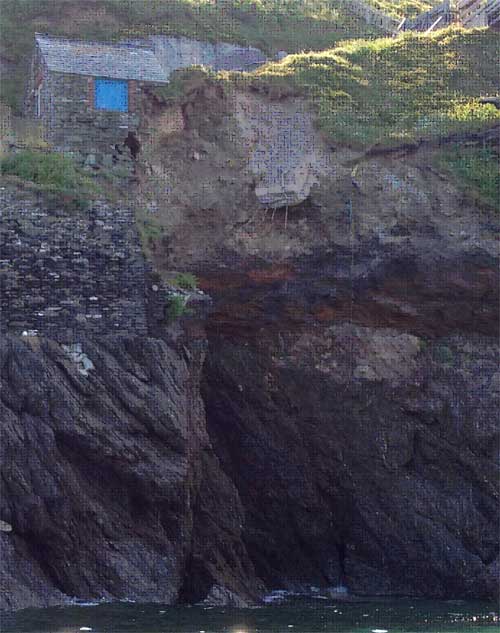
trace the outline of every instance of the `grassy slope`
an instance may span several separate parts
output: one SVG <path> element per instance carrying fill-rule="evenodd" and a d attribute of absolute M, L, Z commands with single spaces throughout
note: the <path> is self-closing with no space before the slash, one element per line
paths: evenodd
<path fill-rule="evenodd" d="M 430 138 L 463 130 L 478 130 L 498 120 L 500 113 L 493 105 L 478 105 L 477 96 L 498 93 L 498 72 L 499 40 L 497 33 L 484 29 L 465 31 L 454 27 L 430 35 L 408 34 L 396 39 L 386 38 L 368 41 L 359 40 L 343 43 L 328 51 L 293 55 L 278 63 L 273 63 L 244 76 L 229 75 L 235 80 L 248 82 L 255 88 L 275 95 L 290 93 L 307 96 L 313 102 L 318 114 L 318 123 L 325 133 L 337 141 L 360 146 L 379 144 L 390 146 L 422 138 Z"/>
<path fill-rule="evenodd" d="M 0 99 L 17 109 L 22 97 L 27 64 L 31 51 L 34 32 L 48 32 L 52 34 L 85 39 L 114 40 L 122 37 L 158 33 L 182 35 L 210 41 L 218 40 L 258 46 L 270 54 L 282 49 L 292 53 L 303 50 L 319 50 L 334 46 L 339 41 L 347 38 L 377 36 L 378 32 L 340 7 L 335 0 L 228 0 L 216 2 L 209 0 L 0 0 L 0 59 L 7 68 L 2 74 L 0 85 Z"/>

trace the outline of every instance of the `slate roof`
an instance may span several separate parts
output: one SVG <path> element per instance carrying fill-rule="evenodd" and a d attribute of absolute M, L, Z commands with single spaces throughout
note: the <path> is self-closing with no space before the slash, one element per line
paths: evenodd
<path fill-rule="evenodd" d="M 166 73 L 155 56 L 153 50 L 143 47 L 125 44 L 103 44 L 55 38 L 37 34 L 36 41 L 49 71 L 73 74 L 77 74 L 120 79 L 128 79 L 148 82 L 167 83 Z"/>

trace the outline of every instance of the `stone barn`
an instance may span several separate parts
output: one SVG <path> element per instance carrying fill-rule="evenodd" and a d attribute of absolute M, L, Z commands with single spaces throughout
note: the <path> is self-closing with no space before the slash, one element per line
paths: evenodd
<path fill-rule="evenodd" d="M 68 40 L 36 34 L 26 101 L 26 115 L 40 120 L 47 141 L 58 151 L 80 153 L 85 160 L 94 154 L 98 162 L 108 159 L 128 146 L 133 154 L 138 148 L 135 136 L 140 120 L 140 95 L 146 85 L 156 85 L 168 82 L 166 74 L 152 49 L 139 43 L 107 44 Z"/>
<path fill-rule="evenodd" d="M 98 163 L 115 160 L 118 154 L 133 155 L 138 149 L 136 134 L 140 121 L 141 94 L 145 87 L 168 83 L 171 72 L 194 65 L 202 65 L 218 70 L 252 70 L 268 60 L 259 49 L 224 43 L 209 43 L 186 38 L 160 35 L 114 43 L 79 41 L 36 34 L 25 104 L 25 115 L 40 120 L 47 141 L 58 151 L 80 153 L 87 162 L 92 155 Z"/>

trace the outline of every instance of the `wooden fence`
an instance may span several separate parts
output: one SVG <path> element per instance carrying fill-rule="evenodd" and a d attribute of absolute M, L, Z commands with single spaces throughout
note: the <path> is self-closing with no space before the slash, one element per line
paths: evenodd
<path fill-rule="evenodd" d="M 457 0 L 456 5 L 457 17 L 457 21 L 467 28 L 486 26 L 493 26 L 500 23 L 500 0 Z"/>
<path fill-rule="evenodd" d="M 445 0 L 444 2 L 421 14 L 412 19 L 405 20 L 402 30 L 406 30 L 427 31 L 436 28 L 443 28 L 455 21 L 455 13 L 449 0 Z"/>
<path fill-rule="evenodd" d="M 500 0 L 447 0 L 427 11 L 411 19 L 405 19 L 400 22 L 394 18 L 372 7 L 361 0 L 340 0 L 344 7 L 352 13 L 389 34 L 396 34 L 407 30 L 426 31 L 443 28 L 453 23 L 457 23 L 467 28 L 472 28 L 482 26 L 492 26 L 500 24 Z"/>

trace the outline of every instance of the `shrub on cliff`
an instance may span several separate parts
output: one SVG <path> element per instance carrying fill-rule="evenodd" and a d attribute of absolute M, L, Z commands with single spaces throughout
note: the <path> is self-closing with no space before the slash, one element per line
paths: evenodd
<path fill-rule="evenodd" d="M 40 152 L 25 150 L 4 157 L 0 163 L 0 173 L 4 175 L 15 176 L 24 182 L 31 183 L 39 190 L 45 193 L 51 198 L 66 207 L 72 207 L 81 208 L 86 206 L 91 198 L 97 193 L 97 188 L 90 178 L 82 173 L 71 158 L 62 154 Z"/>
<path fill-rule="evenodd" d="M 187 297 L 182 295 L 172 295 L 168 298 L 165 312 L 166 320 L 170 323 L 180 318 L 186 312 Z"/>
<path fill-rule="evenodd" d="M 156 96 L 159 101 L 170 105 L 181 102 L 186 95 L 194 92 L 198 89 L 214 82 L 217 75 L 214 71 L 206 67 L 198 65 L 194 65 L 188 68 L 183 68 L 173 71 L 169 78 L 169 82 L 167 84 L 156 86 L 152 89 L 152 93 Z"/>
<path fill-rule="evenodd" d="M 198 280 L 196 276 L 191 273 L 179 273 L 173 280 L 173 284 L 178 287 L 187 290 L 196 290 L 198 285 Z"/>

